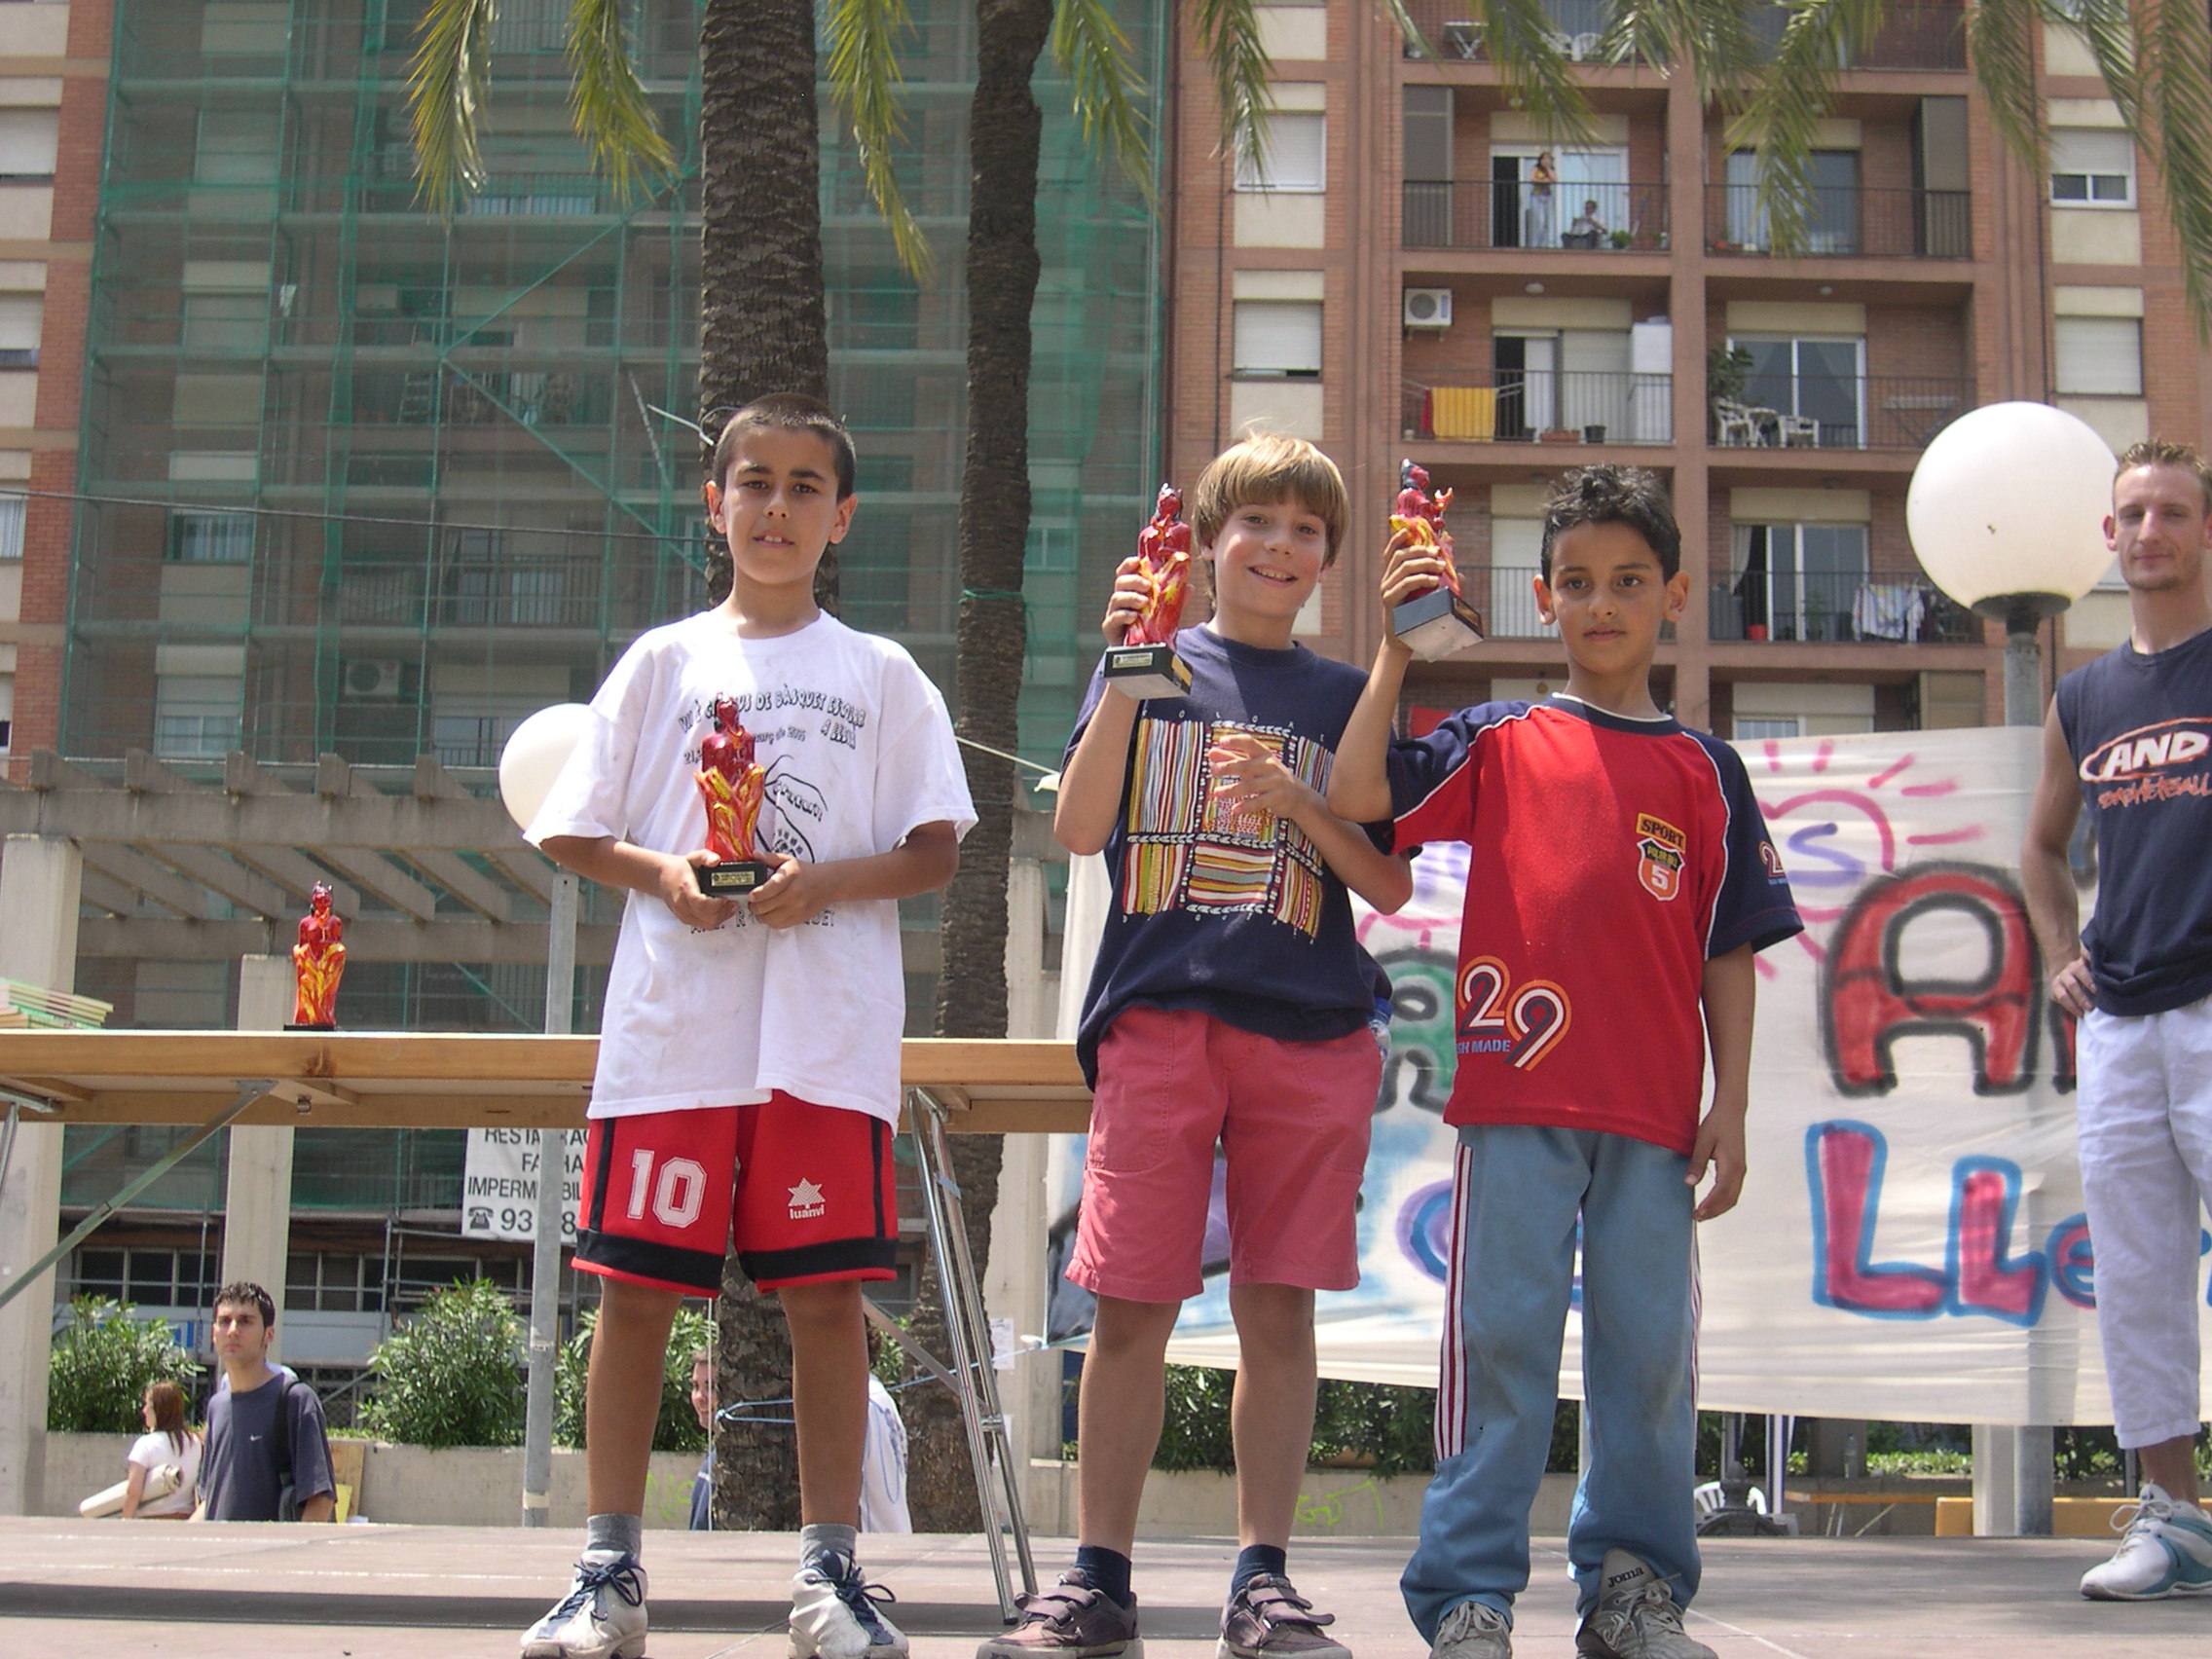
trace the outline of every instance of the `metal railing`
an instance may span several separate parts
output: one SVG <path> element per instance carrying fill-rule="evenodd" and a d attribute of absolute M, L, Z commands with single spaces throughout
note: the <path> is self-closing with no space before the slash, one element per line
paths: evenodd
<path fill-rule="evenodd" d="M 1409 0 L 1408 11 L 1428 43 L 1445 61 L 1491 61 L 1479 9 L 1463 0 Z M 1610 9 L 1606 0 L 1545 0 L 1544 11 L 1551 22 L 1554 41 L 1563 55 L 1574 62 L 1600 62 L 1599 44 L 1606 25 Z M 1405 55 L 1419 55 L 1410 46 Z"/>
<path fill-rule="evenodd" d="M 1950 422 L 1975 405 L 1971 381 L 1933 377 L 1776 378 L 1752 376 L 1737 398 L 1712 398 L 1710 439 L 1716 447 L 1921 450 Z"/>
<path fill-rule="evenodd" d="M 1819 186 L 1812 191 L 1813 205 L 1798 245 L 1785 250 L 1774 247 L 1767 217 L 1760 211 L 1754 183 L 1708 184 L 1706 189 L 1705 231 L 1708 250 L 1715 254 L 1830 257 L 1966 259 L 1972 255 L 1971 198 L 1968 192 L 1904 189 L 1867 189 L 1856 186 Z"/>
<path fill-rule="evenodd" d="M 1967 66 L 1962 6 L 1954 3 L 1913 3 L 1909 0 L 1890 10 L 1875 37 L 1856 58 L 1841 66 L 1868 70 L 1964 70 Z M 1426 40 L 1444 61 L 1491 62 L 1479 9 L 1461 0 L 1409 0 L 1408 10 Z M 1603 63 L 1599 47 L 1610 14 L 1605 0 L 1547 0 L 1545 7 L 1556 45 L 1572 62 Z M 1771 56 L 1790 15 L 1784 6 L 1753 7 L 1750 22 Z"/>
<path fill-rule="evenodd" d="M 1465 442 L 1528 442 L 1655 445 L 1672 443 L 1672 375 L 1588 371 L 1505 371 L 1470 373 L 1448 386 L 1405 382 L 1402 389 L 1401 433 L 1408 437 Z"/>
<path fill-rule="evenodd" d="M 1980 622 L 1923 578 L 1905 574 L 1753 569 L 1712 583 L 1709 592 L 1709 637 L 1717 642 L 1885 643 L 1917 644 L 1980 643 Z"/>
<path fill-rule="evenodd" d="M 1856 57 L 1846 57 L 1837 67 L 1865 70 L 1963 70 L 1968 67 L 1964 28 L 1965 8 L 1951 0 L 1908 0 L 1887 10 L 1877 34 Z M 1752 6 L 1746 19 L 1771 61 L 1791 14 L 1786 5 Z"/>
<path fill-rule="evenodd" d="M 1574 252 L 1654 250 L 1667 247 L 1669 219 L 1665 185 L 1655 182 L 1556 184 L 1545 197 L 1527 181 L 1464 180 L 1402 182 L 1402 243 L 1409 248 L 1525 249 Z"/>

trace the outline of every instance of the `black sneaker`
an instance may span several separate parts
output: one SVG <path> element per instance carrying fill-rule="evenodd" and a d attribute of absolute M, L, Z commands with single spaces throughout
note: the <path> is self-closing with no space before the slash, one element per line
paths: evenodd
<path fill-rule="evenodd" d="M 1347 1648 L 1324 1633 L 1323 1628 L 1333 1622 L 1334 1615 L 1313 1613 L 1311 1603 L 1300 1596 L 1285 1575 L 1258 1574 L 1231 1599 L 1225 1610 L 1216 1659 L 1352 1659 Z"/>
<path fill-rule="evenodd" d="M 1138 1637 L 1136 1599 L 1132 1594 L 1126 1605 L 1113 1601 L 1080 1569 L 1069 1569 L 1052 1589 L 1017 1598 L 1023 1620 L 1014 1630 L 979 1644 L 977 1659 L 1111 1659 L 1115 1656 L 1141 1659 L 1143 1641 Z"/>

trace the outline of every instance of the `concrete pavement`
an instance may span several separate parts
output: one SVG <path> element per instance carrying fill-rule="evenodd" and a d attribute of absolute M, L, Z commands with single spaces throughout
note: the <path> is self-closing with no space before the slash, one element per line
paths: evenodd
<path fill-rule="evenodd" d="M 389 1527 L 292 1528 L 0 1519 L 0 1656 L 64 1659 L 509 1659 L 519 1633 L 563 1588 L 577 1539 L 566 1531 Z M 2212 1650 L 2212 1599 L 2138 1605 L 2083 1603 L 2075 1591 L 2079 1573 L 2110 1551 L 2098 1540 L 1711 1539 L 1690 1630 L 1727 1659 L 1952 1659 L 1991 1654 L 2010 1659 L 2179 1659 Z M 787 1534 L 654 1534 L 646 1539 L 653 1623 L 650 1659 L 783 1659 L 782 1623 L 796 1540 Z M 970 1659 L 977 1640 L 1000 1629 L 980 1538 L 934 1536 L 864 1539 L 868 1574 L 898 1593 L 893 1617 L 910 1634 L 916 1659 Z M 1407 1623 L 1395 1588 L 1409 1540 L 1300 1540 L 1290 1560 L 1300 1589 L 1338 1616 L 1337 1631 L 1360 1659 L 1422 1659 L 1424 1648 Z M 1232 1539 L 1142 1540 L 1137 1577 L 1150 1659 L 1210 1659 Z M 1520 1603 L 1516 1645 L 1521 1659 L 1569 1659 L 1574 1622 L 1560 1539 L 1538 1540 L 1536 1583 Z M 1066 1540 L 1038 1539 L 1039 1568 L 1049 1579 L 1068 1557 Z"/>

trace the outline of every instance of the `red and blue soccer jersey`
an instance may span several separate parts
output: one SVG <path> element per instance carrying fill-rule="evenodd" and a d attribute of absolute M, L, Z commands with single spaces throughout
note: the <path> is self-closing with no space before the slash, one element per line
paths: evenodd
<path fill-rule="evenodd" d="M 1460 711 L 1424 737 L 1393 744 L 1388 760 L 1397 845 L 1458 839 L 1471 845 L 1456 994 L 1456 1066 L 1446 1122 L 1597 1129 L 1690 1152 L 1702 1108 L 1705 1050 L 1702 993 L 1705 962 L 1748 943 L 1761 949 L 1802 929 L 1741 759 L 1729 746 L 1670 719 L 1626 719 L 1564 697 L 1541 703 L 1496 702 Z"/>

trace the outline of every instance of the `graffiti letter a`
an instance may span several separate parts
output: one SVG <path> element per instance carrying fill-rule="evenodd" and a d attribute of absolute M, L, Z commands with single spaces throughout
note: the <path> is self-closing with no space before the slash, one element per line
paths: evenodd
<path fill-rule="evenodd" d="M 1952 1034 L 1966 1038 L 1972 1050 L 1975 1093 L 2015 1093 L 2031 1084 L 2042 994 L 2039 959 L 2020 896 L 2006 874 L 1989 866 L 1920 865 L 1868 881 L 1837 926 L 1824 971 L 1822 1010 L 1827 1060 L 1835 1087 L 1846 1096 L 1887 1093 L 1898 1083 L 1891 1051 L 1899 1036 Z M 1909 977 L 1899 954 L 1908 924 L 1937 909 L 1961 913 L 1981 925 L 1988 938 L 1988 967 L 1970 982 Z"/>

